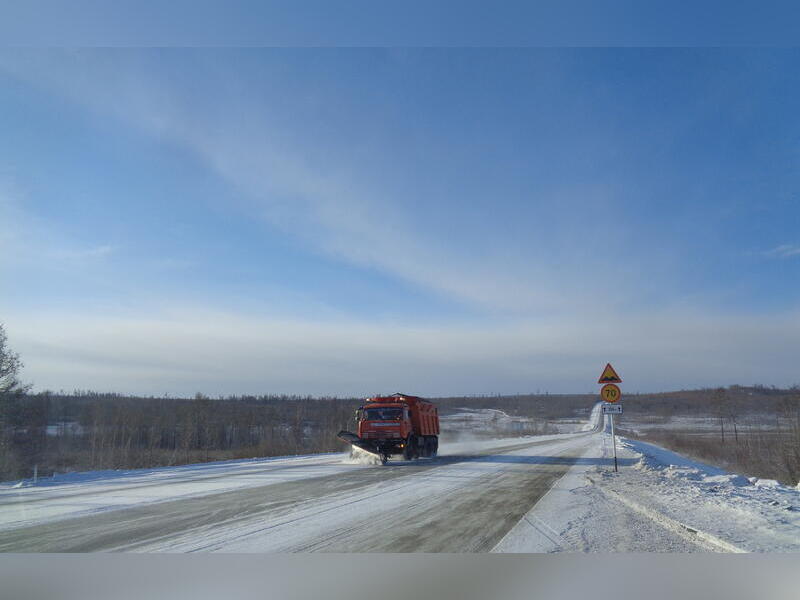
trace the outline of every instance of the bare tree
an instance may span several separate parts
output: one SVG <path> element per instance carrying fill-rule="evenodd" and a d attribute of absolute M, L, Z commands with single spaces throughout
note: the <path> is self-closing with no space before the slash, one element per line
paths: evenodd
<path fill-rule="evenodd" d="M 19 379 L 19 372 L 23 365 L 18 354 L 12 351 L 7 345 L 7 337 L 4 327 L 0 323 L 0 395 L 23 393 L 29 389 L 31 385 L 23 385 Z"/>
<path fill-rule="evenodd" d="M 719 422 L 721 439 L 721 443 L 725 444 L 725 439 L 724 422 L 727 415 L 727 410 L 726 403 L 727 401 L 725 388 L 719 387 L 712 393 L 712 402 L 714 406 L 715 412 Z"/>
<path fill-rule="evenodd" d="M 23 365 L 18 354 L 12 351 L 7 344 L 7 337 L 4 327 L 0 323 L 0 480 L 16 475 L 21 463 L 12 445 L 14 430 L 22 417 L 19 404 L 20 398 L 30 387 L 21 383 L 19 379 L 19 372 Z"/>

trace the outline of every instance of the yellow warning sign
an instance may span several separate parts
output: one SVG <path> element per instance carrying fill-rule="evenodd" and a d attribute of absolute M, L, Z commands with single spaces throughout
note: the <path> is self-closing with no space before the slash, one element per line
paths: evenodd
<path fill-rule="evenodd" d="M 621 392 L 618 386 L 614 384 L 605 384 L 599 393 L 605 402 L 613 403 L 618 402 L 621 398 Z"/>
<path fill-rule="evenodd" d="M 609 362 L 607 364 L 603 372 L 598 381 L 599 384 L 610 383 L 619 383 L 623 382 Z"/>

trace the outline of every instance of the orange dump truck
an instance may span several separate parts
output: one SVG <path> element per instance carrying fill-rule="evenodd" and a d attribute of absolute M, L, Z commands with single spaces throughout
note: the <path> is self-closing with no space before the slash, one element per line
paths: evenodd
<path fill-rule="evenodd" d="M 397 393 L 390 396 L 369 398 L 356 412 L 358 428 L 356 433 L 340 430 L 338 437 L 354 446 L 379 457 L 384 465 L 391 455 L 402 454 L 404 459 L 411 460 L 420 457 L 432 457 L 437 455 L 438 449 L 439 421 L 437 408 L 432 403 L 422 398 Z"/>

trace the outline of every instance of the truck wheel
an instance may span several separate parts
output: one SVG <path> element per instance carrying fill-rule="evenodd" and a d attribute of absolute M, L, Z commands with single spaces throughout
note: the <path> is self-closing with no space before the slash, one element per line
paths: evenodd
<path fill-rule="evenodd" d="M 436 457 L 438 453 L 438 438 L 434 437 L 431 441 L 432 442 L 431 447 L 431 452 L 430 456 L 432 457 Z"/>
<path fill-rule="evenodd" d="M 433 448 L 432 439 L 426 436 L 424 439 L 422 457 L 431 457 L 433 454 Z"/>
<path fill-rule="evenodd" d="M 413 436 L 409 436 L 404 446 L 403 451 L 403 456 L 405 460 L 411 460 L 415 457 L 416 453 L 416 441 Z"/>
<path fill-rule="evenodd" d="M 388 461 L 388 455 L 386 454 L 381 454 L 380 457 L 381 463 L 382 465 L 386 465 Z"/>

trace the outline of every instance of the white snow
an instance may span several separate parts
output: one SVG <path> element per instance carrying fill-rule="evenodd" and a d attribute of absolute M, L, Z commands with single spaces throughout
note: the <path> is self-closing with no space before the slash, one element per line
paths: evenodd
<path fill-rule="evenodd" d="M 772 479 L 768 479 L 756 478 L 755 482 L 752 483 L 757 487 L 777 489 L 781 487 L 781 484 L 777 481 Z"/>
<path fill-rule="evenodd" d="M 606 431 L 595 436 L 595 441 L 583 457 L 498 544 L 494 551 L 503 552 L 613 551 L 667 551 L 800 552 L 800 491 L 768 480 L 754 480 L 755 486 L 745 477 L 694 461 L 663 448 L 642 442 L 618 438 L 619 473 L 613 473 L 610 435 Z"/>
<path fill-rule="evenodd" d="M 140 504 L 166 501 L 325 475 L 362 467 L 344 463 L 342 453 L 290 457 L 237 460 L 151 469 L 73 473 L 39 480 L 35 487 L 30 480 L 13 484 L 0 484 L 0 530 L 36 524 L 47 521 L 130 507 Z"/>
<path fill-rule="evenodd" d="M 343 459 L 343 463 L 348 464 L 354 464 L 377 465 L 382 464 L 379 456 L 361 449 L 355 446 L 352 446 L 349 454 Z"/>
<path fill-rule="evenodd" d="M 461 435 L 465 433 L 484 434 L 497 434 L 505 432 L 515 433 L 531 432 L 544 433 L 547 427 L 548 423 L 530 418 L 509 415 L 502 410 L 494 409 L 481 409 L 459 408 L 457 413 L 445 414 L 440 416 L 442 430 L 448 435 Z"/>
<path fill-rule="evenodd" d="M 41 479 L 34 485 L 32 480 L 0 483 L 0 530 L 32 525 L 54 520 L 133 507 L 142 504 L 175 500 L 340 473 L 360 468 L 376 468 L 370 459 L 351 458 L 348 452 L 288 457 L 236 460 L 139 470 L 97 471 L 57 475 L 51 478 Z M 527 440 L 565 439 L 563 435 L 492 439 L 472 439 L 468 437 L 459 442 L 441 443 L 439 456 L 456 455 L 490 449 L 502 449 Z"/>
<path fill-rule="evenodd" d="M 225 526 L 205 530 L 201 538 L 194 532 L 135 548 L 138 552 L 183 552 L 204 551 L 227 552 L 298 552 L 318 550 L 330 550 L 329 540 L 336 539 L 335 550 L 349 534 L 358 535 L 365 522 L 379 523 L 381 528 L 391 529 L 393 524 L 408 519 L 407 507 L 413 507 L 415 514 L 424 515 L 428 509 L 439 505 L 461 488 L 469 487 L 491 473 L 503 470 L 513 470 L 521 467 L 512 461 L 473 461 L 467 460 L 399 478 L 379 481 L 350 491 L 305 502 L 299 501 L 288 513 L 266 523 L 261 516 L 236 521 Z M 585 443 L 586 436 L 553 436 L 552 444 L 547 446 L 549 453 L 555 455 Z M 508 456 L 529 454 L 528 450 L 509 451 Z"/>

